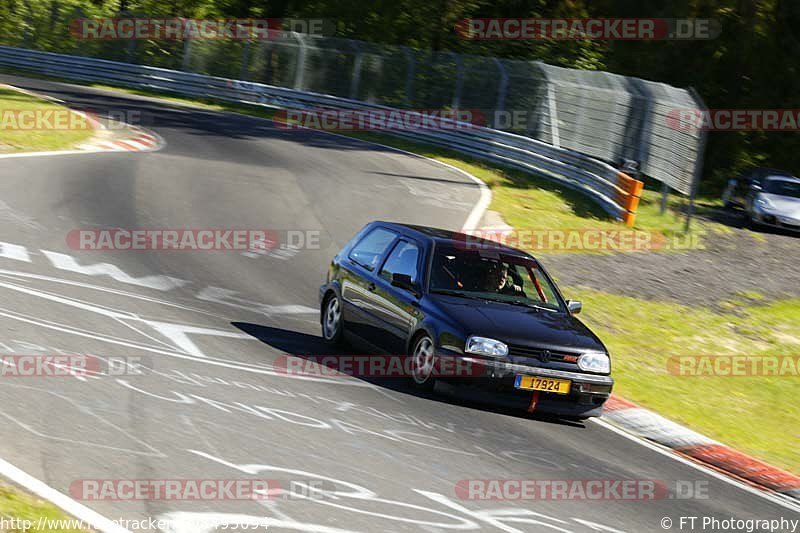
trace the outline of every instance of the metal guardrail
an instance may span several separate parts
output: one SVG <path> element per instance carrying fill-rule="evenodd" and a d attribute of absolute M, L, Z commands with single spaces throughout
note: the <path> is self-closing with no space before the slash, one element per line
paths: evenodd
<path fill-rule="evenodd" d="M 251 82 L 107 60 L 0 46 L 0 65 L 72 79 L 176 93 L 184 95 L 302 110 L 328 109 L 367 112 L 372 111 L 414 113 L 363 101 Z M 596 201 L 606 212 L 629 225 L 633 225 L 643 183 L 628 176 L 610 165 L 581 153 L 551 145 L 529 137 L 478 126 L 451 121 L 460 128 L 418 129 L 411 131 L 390 130 L 391 134 L 444 147 L 481 159 L 545 176 L 585 193 Z"/>

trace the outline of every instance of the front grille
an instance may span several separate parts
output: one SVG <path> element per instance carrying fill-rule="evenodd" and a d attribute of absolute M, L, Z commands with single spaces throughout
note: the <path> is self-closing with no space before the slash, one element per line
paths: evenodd
<path fill-rule="evenodd" d="M 544 348 L 537 348 L 519 345 L 509 345 L 509 355 L 513 357 L 515 356 L 520 357 L 534 358 L 539 360 L 548 359 L 543 356 L 545 351 L 549 351 L 550 355 L 549 360 L 553 362 L 565 362 L 565 357 L 578 357 L 581 353 L 574 353 L 555 350 L 548 350 Z M 576 364 L 575 360 L 568 363 Z"/>

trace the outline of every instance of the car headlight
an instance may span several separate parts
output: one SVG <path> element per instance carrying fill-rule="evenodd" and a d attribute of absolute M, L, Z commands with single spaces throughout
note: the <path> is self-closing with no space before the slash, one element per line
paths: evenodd
<path fill-rule="evenodd" d="M 602 352 L 587 352 L 580 356 L 577 363 L 579 368 L 584 371 L 599 373 L 610 373 L 610 359 L 608 355 Z"/>
<path fill-rule="evenodd" d="M 756 201 L 757 206 L 763 210 L 769 210 L 774 209 L 774 206 L 771 201 L 767 198 L 763 197 L 758 197 Z"/>
<path fill-rule="evenodd" d="M 494 357 L 502 357 L 508 355 L 508 348 L 506 344 L 500 341 L 488 338 L 476 336 L 472 336 L 467 339 L 465 348 L 465 352 L 470 353 Z"/>

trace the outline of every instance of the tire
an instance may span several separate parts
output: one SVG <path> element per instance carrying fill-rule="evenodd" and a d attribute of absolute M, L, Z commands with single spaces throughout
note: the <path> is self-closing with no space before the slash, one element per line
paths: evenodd
<path fill-rule="evenodd" d="M 418 336 L 413 344 L 412 354 L 411 377 L 411 383 L 415 388 L 426 391 L 433 391 L 436 382 L 436 379 L 433 374 L 435 362 L 435 345 L 433 339 L 427 334 L 423 334 Z"/>
<path fill-rule="evenodd" d="M 321 308 L 321 321 L 322 335 L 324 342 L 330 346 L 340 346 L 342 343 L 343 335 L 342 308 L 340 299 L 335 293 L 331 292 L 323 301 Z"/>

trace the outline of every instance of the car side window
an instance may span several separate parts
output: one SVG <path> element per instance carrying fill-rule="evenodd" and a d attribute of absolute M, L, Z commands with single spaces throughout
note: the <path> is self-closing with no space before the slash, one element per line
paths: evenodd
<path fill-rule="evenodd" d="M 416 244 L 406 241 L 400 241 L 393 249 L 380 272 L 380 276 L 390 282 L 393 274 L 404 274 L 409 275 L 415 284 L 418 279 L 418 267 L 419 249 Z"/>
<path fill-rule="evenodd" d="M 378 266 L 383 255 L 398 235 L 388 230 L 380 228 L 376 228 L 371 231 L 356 244 L 349 254 L 349 258 L 361 266 L 372 271 Z"/>

